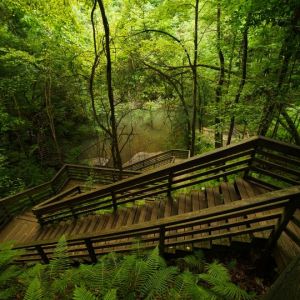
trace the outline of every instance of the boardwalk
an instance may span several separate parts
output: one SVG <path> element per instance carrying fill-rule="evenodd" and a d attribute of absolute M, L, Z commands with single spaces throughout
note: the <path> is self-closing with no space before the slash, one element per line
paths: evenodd
<path fill-rule="evenodd" d="M 146 172 L 124 171 L 123 180 L 118 181 L 118 170 L 70 165 L 65 167 L 48 183 L 15 196 L 2 199 L 0 203 L 4 209 L 0 215 L 0 242 L 14 240 L 16 248 L 27 249 L 22 259 L 26 261 L 43 260 L 46 264 L 51 258 L 57 241 L 63 235 L 67 237 L 69 253 L 72 259 L 83 259 L 96 261 L 98 255 L 114 251 L 126 251 L 134 249 L 135 243 L 139 240 L 139 247 L 150 248 L 158 245 L 161 252 L 174 252 L 178 250 L 190 251 L 195 248 L 210 249 L 217 247 L 229 247 L 236 243 L 247 245 L 259 240 L 264 242 L 261 250 L 265 253 L 273 253 L 281 269 L 293 257 L 300 253 L 300 215 L 299 208 L 300 186 L 300 148 L 264 138 L 258 137 L 173 164 L 164 166 Z M 84 186 L 93 176 L 92 187 Z"/>

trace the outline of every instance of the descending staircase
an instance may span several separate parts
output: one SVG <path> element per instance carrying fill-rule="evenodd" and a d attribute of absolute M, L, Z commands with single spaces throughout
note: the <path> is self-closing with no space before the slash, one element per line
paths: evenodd
<path fill-rule="evenodd" d="M 35 206 L 33 210 L 14 217 L 0 232 L 0 241 L 16 240 L 16 247 L 27 250 L 20 260 L 27 261 L 43 260 L 46 264 L 51 258 L 58 239 L 63 234 L 67 237 L 69 255 L 74 259 L 87 259 L 95 262 L 98 255 L 114 251 L 126 251 L 134 249 L 137 239 L 141 248 L 151 248 L 158 245 L 162 252 L 174 252 L 178 250 L 190 251 L 195 248 L 210 249 L 217 247 L 230 247 L 237 244 L 248 245 L 258 240 L 262 241 L 266 252 L 274 249 L 287 260 L 283 247 L 294 254 L 300 253 L 299 236 L 300 164 L 300 152 L 298 147 L 277 142 L 269 139 L 259 137 L 204 154 L 173 165 L 165 166 L 143 174 L 128 173 L 127 178 L 89 191 L 76 191 L 77 187 L 72 187 Z M 75 175 L 74 166 L 66 173 Z"/>
<path fill-rule="evenodd" d="M 37 241 L 43 241 L 59 239 L 63 233 L 67 237 L 71 237 L 84 234 L 89 235 L 106 230 L 115 229 L 132 225 L 183 214 L 229 203 L 263 193 L 267 191 L 254 184 L 251 184 L 244 180 L 238 179 L 235 184 L 231 184 L 224 182 L 219 186 L 202 190 L 194 190 L 187 194 L 180 194 L 172 198 L 156 201 L 149 201 L 142 205 L 135 205 L 131 207 L 125 207 L 121 208 L 115 213 L 93 214 L 74 220 L 61 221 L 58 223 L 52 224 L 42 227 L 40 227 L 33 213 L 29 210 L 21 216 L 15 217 L 19 220 L 25 221 L 22 226 L 29 222 L 34 224 L 29 224 L 30 230 L 25 230 L 27 234 L 22 231 L 14 232 L 14 226 L 10 227 L 14 235 L 14 239 L 22 243 Z M 228 246 L 230 245 L 229 239 L 224 239 L 206 243 L 206 247 L 210 248 L 212 244 L 222 244 Z M 248 234 L 244 236 L 235 239 L 242 242 L 251 242 L 251 238 Z M 10 239 L 12 235 L 7 235 L 6 240 Z"/>

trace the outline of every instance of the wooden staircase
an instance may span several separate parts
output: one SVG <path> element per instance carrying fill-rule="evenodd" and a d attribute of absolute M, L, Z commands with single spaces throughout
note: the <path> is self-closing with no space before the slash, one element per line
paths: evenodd
<path fill-rule="evenodd" d="M 74 193 L 73 188 L 64 191 L 33 207 L 33 213 L 28 211 L 13 218 L 0 232 L 0 241 L 16 240 L 16 247 L 26 250 L 20 261 L 36 261 L 41 260 L 46 263 L 51 259 L 58 240 L 63 234 L 67 238 L 70 257 L 75 260 L 80 259 L 98 261 L 96 256 L 113 251 L 129 251 L 135 249 L 137 240 L 140 248 L 152 248 L 158 245 L 162 252 L 190 251 L 195 248 L 210 249 L 217 247 L 230 247 L 234 245 L 249 245 L 257 240 L 264 241 L 264 254 L 277 249 L 280 255 L 286 256 L 280 246 L 295 254 L 300 253 L 299 236 L 300 162 L 300 148 L 259 137 L 238 144 L 213 151 L 177 164 L 162 167 L 152 171 L 136 175 L 129 173 L 125 179 L 95 189 L 91 191 Z M 79 171 L 73 165 L 66 174 L 75 174 Z"/>

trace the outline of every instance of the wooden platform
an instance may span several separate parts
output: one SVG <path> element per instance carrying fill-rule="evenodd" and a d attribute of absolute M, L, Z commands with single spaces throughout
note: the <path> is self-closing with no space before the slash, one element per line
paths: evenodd
<path fill-rule="evenodd" d="M 89 235 L 112 229 L 127 227 L 131 225 L 164 218 L 171 216 L 183 214 L 225 204 L 247 198 L 264 193 L 266 190 L 254 184 L 241 179 L 237 179 L 234 184 L 223 182 L 220 186 L 209 188 L 202 190 L 193 190 L 188 194 L 180 194 L 170 199 L 166 199 L 158 201 L 148 202 L 144 205 L 119 208 L 116 213 L 94 214 L 82 217 L 76 220 L 72 220 L 62 221 L 57 224 L 48 225 L 41 227 L 30 210 L 21 215 L 15 217 L 0 233 L 0 242 L 12 240 L 19 244 L 58 239 L 64 234 L 67 238 L 85 234 Z M 254 236 L 246 235 L 234 237 L 233 241 L 239 242 L 250 243 L 253 237 L 260 238 L 267 238 L 270 232 L 265 232 L 255 233 Z M 220 245 L 229 246 L 232 241 L 226 238 L 209 242 L 205 242 L 196 244 L 197 247 L 204 248 L 209 248 L 213 245 Z"/>
<path fill-rule="evenodd" d="M 245 141 L 196 156 L 186 160 L 144 172 L 124 170 L 120 181 L 120 170 L 73 165 L 65 165 L 51 181 L 13 196 L 2 199 L 0 205 L 0 242 L 14 240 L 17 248 L 25 250 L 21 261 L 42 261 L 47 264 L 53 255 L 59 236 L 66 235 L 69 253 L 72 259 L 84 258 L 96 263 L 98 255 L 114 251 L 129 251 L 134 249 L 137 239 L 143 248 L 152 248 L 158 245 L 161 252 L 168 250 L 190 250 L 195 247 L 200 248 L 227 247 L 235 243 L 246 245 L 258 239 L 264 240 L 262 251 L 266 256 L 273 252 L 280 268 L 300 252 L 300 215 L 299 211 L 300 183 L 300 147 L 287 144 L 263 137 L 255 137 Z M 103 185 L 89 191 L 79 186 L 83 181 Z M 178 151 L 167 155 L 173 157 L 178 156 Z M 70 186 L 63 188 L 68 181 Z M 154 165 L 159 162 L 155 158 Z M 152 165 L 152 161 L 146 161 Z"/>

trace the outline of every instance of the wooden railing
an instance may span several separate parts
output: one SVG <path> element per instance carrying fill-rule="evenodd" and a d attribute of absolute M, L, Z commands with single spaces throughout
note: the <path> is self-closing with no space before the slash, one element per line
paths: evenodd
<path fill-rule="evenodd" d="M 215 150 L 173 165 L 160 168 L 153 171 L 134 176 L 88 193 L 72 197 L 68 199 L 59 201 L 53 204 L 48 203 L 32 209 L 41 224 L 52 222 L 71 217 L 76 217 L 79 215 L 88 214 L 101 209 L 114 208 L 115 211 L 118 206 L 138 200 L 151 198 L 161 194 L 166 195 L 170 197 L 173 191 L 189 187 L 195 187 L 210 181 L 217 180 L 227 180 L 231 175 L 238 176 L 243 176 L 250 180 L 254 181 L 265 186 L 275 186 L 267 181 L 276 179 L 279 185 L 287 186 L 300 184 L 299 172 L 300 164 L 300 147 L 278 142 L 273 140 L 261 137 L 256 137 L 237 144 Z M 263 166 L 257 168 L 257 163 L 260 162 L 262 153 L 266 156 L 264 163 L 270 167 L 267 171 Z M 278 166 L 284 174 L 277 175 L 273 169 Z M 280 157 L 286 157 L 286 160 L 280 162 L 275 153 L 280 153 Z M 290 169 L 285 163 L 294 163 L 294 169 Z M 276 165 L 273 161 L 273 155 L 276 155 Z M 271 152 L 271 156 L 267 155 Z"/>
<path fill-rule="evenodd" d="M 14 216 L 19 213 L 40 203 L 46 199 L 52 197 L 61 191 L 62 188 L 70 179 L 83 181 L 88 180 L 94 183 L 107 184 L 114 182 L 119 179 L 119 170 L 107 168 L 95 168 L 79 165 L 72 165 L 68 164 L 63 166 L 53 178 L 53 179 L 43 184 L 26 190 L 15 195 L 0 199 L 0 230 Z M 140 173 L 138 172 L 127 170 L 122 173 L 123 179 Z"/>
<path fill-rule="evenodd" d="M 97 262 L 97 256 L 106 253 L 113 251 L 128 251 L 134 249 L 136 240 L 139 240 L 139 247 L 144 248 L 152 248 L 158 245 L 162 253 L 166 247 L 172 247 L 180 245 L 191 245 L 196 242 L 208 241 L 264 231 L 271 231 L 265 251 L 271 248 L 276 242 L 296 208 L 299 207 L 300 195 L 300 185 L 270 192 L 245 200 L 238 201 L 223 205 L 209 208 L 198 211 L 134 225 L 120 229 L 108 230 L 100 234 L 79 236 L 68 239 L 68 250 L 70 258 L 88 258 L 93 262 Z M 53 255 L 57 240 L 51 240 L 25 245 L 20 245 L 15 249 L 23 249 L 27 251 L 21 256 L 20 261 L 42 261 L 47 264 Z M 209 224 L 209 226 L 201 226 L 204 224 Z"/>
<path fill-rule="evenodd" d="M 174 162 L 176 158 L 179 159 L 186 159 L 190 157 L 190 151 L 188 150 L 176 149 L 172 149 L 147 158 L 137 162 L 125 166 L 124 169 L 129 170 L 134 170 L 138 171 L 139 170 L 144 170 L 142 171 L 148 170 L 152 168 L 156 168 L 163 165 Z"/>
<path fill-rule="evenodd" d="M 200 156 L 191 158 L 183 162 L 157 169 L 153 171 L 137 175 L 85 194 L 72 197 L 68 199 L 59 201 L 54 204 L 47 204 L 34 208 L 33 211 L 39 221 L 42 224 L 93 212 L 101 209 L 105 209 L 113 207 L 116 210 L 118 206 L 141 199 L 147 199 L 162 194 L 170 196 L 173 191 L 192 186 L 198 185 L 208 181 L 221 179 L 233 174 L 242 175 L 249 167 L 249 163 L 253 157 L 255 149 L 256 139 L 252 139 L 235 145 L 209 152 Z"/>
<path fill-rule="evenodd" d="M 300 147 L 280 142 L 267 138 L 259 137 L 256 144 L 255 153 L 252 160 L 251 160 L 248 172 L 246 172 L 245 177 L 247 179 L 263 185 L 268 186 L 273 189 L 279 189 L 293 185 L 300 185 Z"/>

